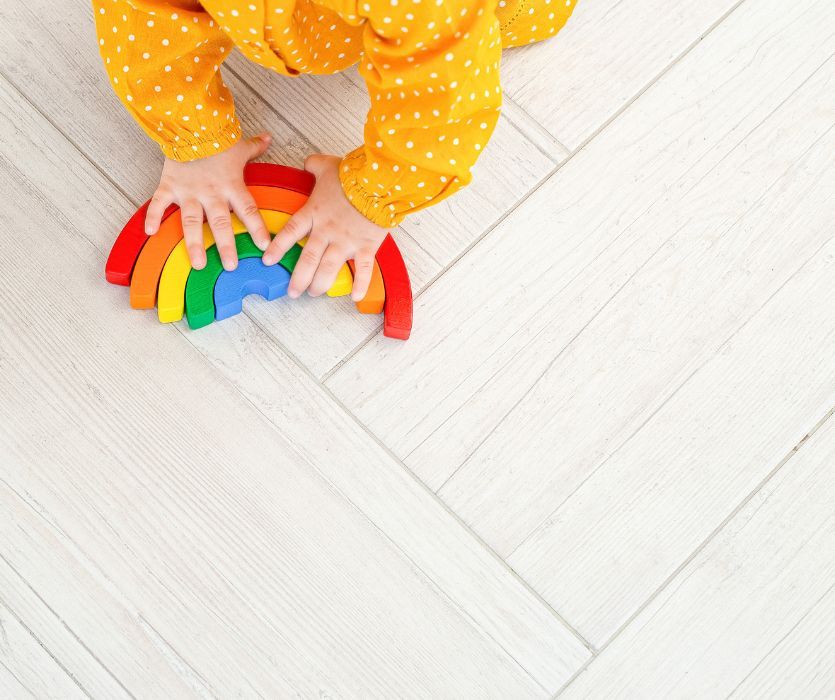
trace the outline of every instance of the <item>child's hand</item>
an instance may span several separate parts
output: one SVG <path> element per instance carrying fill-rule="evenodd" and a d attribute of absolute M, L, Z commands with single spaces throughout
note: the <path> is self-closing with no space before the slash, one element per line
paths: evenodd
<path fill-rule="evenodd" d="M 192 267 L 202 269 L 206 263 L 202 229 L 205 216 L 212 231 L 225 270 L 234 270 L 237 265 L 237 255 L 230 211 L 234 212 L 247 227 L 254 243 L 264 251 L 270 243 L 270 235 L 259 212 L 258 207 L 244 183 L 243 170 L 247 162 L 261 155 L 268 148 L 271 138 L 268 133 L 243 141 L 216 155 L 188 162 L 165 160 L 159 186 L 153 196 L 146 215 L 145 230 L 150 235 L 158 231 L 163 213 L 171 203 L 180 206 L 184 237 Z"/>
<path fill-rule="evenodd" d="M 308 240 L 293 272 L 287 294 L 295 299 L 306 290 L 312 296 L 321 295 L 332 286 L 341 267 L 349 259 L 355 260 L 355 274 L 351 299 L 358 302 L 366 295 L 372 275 L 375 255 L 387 234 L 387 229 L 374 224 L 357 211 L 344 194 L 338 173 L 340 158 L 321 154 L 308 157 L 304 168 L 315 175 L 316 183 L 310 198 L 273 239 L 263 257 L 264 264 L 273 265 L 299 240 L 308 235 Z"/>

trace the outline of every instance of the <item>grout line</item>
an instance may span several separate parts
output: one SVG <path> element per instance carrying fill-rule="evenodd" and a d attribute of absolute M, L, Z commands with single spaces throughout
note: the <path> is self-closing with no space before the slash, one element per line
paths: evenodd
<path fill-rule="evenodd" d="M 110 670 L 76 633 L 41 596 L 27 579 L 0 552 L 0 559 L 20 580 L 23 584 L 73 638 L 106 673 L 118 686 L 122 688 L 129 698 L 135 698 L 118 677 Z M 27 631 L 56 663 L 75 683 L 88 697 L 92 697 L 74 676 L 45 645 L 41 640 L 23 621 L 11 608 L 9 604 L 3 603 L 12 615 Z M 33 510 L 28 502 L 24 500 L 28 507 Z M 11 489 L 14 494 L 19 496 L 15 490 Z M 35 514 L 42 517 L 40 513 Z"/>
<path fill-rule="evenodd" d="M 31 638 L 52 660 L 81 691 L 88 699 L 93 697 L 75 676 L 55 655 L 41 640 L 16 612 L 6 603 L 0 598 L 0 608 L 4 608 L 9 614 L 23 629 Z M 19 684 L 27 690 L 31 691 L 15 673 L 0 660 L 0 666 L 6 669 Z M 19 576 L 18 572 L 9 565 L 10 569 Z M 8 565 L 8 563 L 0 554 L 0 558 Z M 0 631 L 4 631 L 1 623 L 0 625 Z M 33 697 L 36 697 L 33 692 Z"/>
<path fill-rule="evenodd" d="M 739 0 L 734 6 L 727 11 L 642 88 L 627 102 L 620 107 L 572 151 L 536 184 L 509 209 L 472 242 L 443 269 L 428 282 L 415 298 L 419 297 L 453 267 L 458 261 L 487 236 L 506 219 L 560 170 L 634 104 L 638 99 L 661 79 L 685 57 L 696 46 L 732 14 L 746 0 Z M 519 108 L 535 122 L 525 109 Z"/>
<path fill-rule="evenodd" d="M 321 388 L 334 404 L 400 466 L 409 477 L 432 498 L 493 557 L 503 567 L 532 595 L 549 611 L 592 653 L 592 657 L 569 680 L 557 694 L 558 696 L 620 632 L 620 630 L 598 651 L 520 576 L 419 478 L 373 433 L 331 391 L 324 382 L 374 337 L 379 331 L 375 331 L 334 367 L 322 381 L 317 380 L 310 371 L 294 354 L 289 352 L 269 334 L 267 335 L 281 351 Z M 559 163 L 501 216 L 430 280 L 416 296 L 416 299 L 428 289 L 462 258 L 533 195 L 548 180 L 578 153 L 622 114 L 645 92 L 661 78 L 745 1 L 741 0 L 726 12 L 669 64 L 652 80 L 606 120 L 586 139 L 560 163 Z M 131 197 L 100 168 L 97 163 L 91 160 L 79 146 L 33 104 L 8 77 L 0 73 L 29 104 L 49 123 L 119 192 L 129 201 L 134 203 Z M 265 100 L 236 72 L 229 67 L 230 71 L 255 94 L 278 118 L 287 123 L 285 119 Z M 264 333 L 264 329 L 249 316 L 247 317 Z M 698 548 L 682 566 L 683 566 L 702 549 Z M 313 146 L 303 135 L 299 134 L 306 143 Z M 287 124 L 295 133 L 299 133 L 296 128 Z M 655 597 L 656 592 L 641 609 Z M 531 117 L 523 108 L 521 112 Z M 806 438 L 793 450 L 796 451 Z M 624 626 L 628 625 L 631 620 L 627 620 Z"/>
<path fill-rule="evenodd" d="M 309 147 L 315 152 L 323 152 L 320 147 L 309 140 L 295 125 L 290 122 L 275 108 L 271 102 L 263 97 L 261 93 L 257 90 L 232 66 L 227 62 L 223 67 L 237 78 L 254 96 L 257 101 L 261 103 L 281 121 L 286 126 L 293 132 Z M 248 60 L 244 56 L 244 60 Z"/>
<path fill-rule="evenodd" d="M 257 321 L 246 314 L 253 325 L 263 334 L 282 352 L 310 379 L 319 386 L 328 399 L 396 464 L 400 467 L 407 477 L 433 501 L 449 515 L 505 570 L 552 615 L 586 648 L 593 654 L 597 653 L 592 644 L 587 640 L 567 621 L 504 560 L 445 503 L 383 442 L 326 386 L 318 382 L 308 367 L 295 356 L 284 348 L 283 344 Z M 276 425 L 244 394 L 245 399 L 251 403 L 271 424 Z M 380 531 L 401 551 L 400 546 L 393 542 L 387 533 Z M 374 523 L 358 506 L 354 505 L 369 521 Z M 428 579 L 432 579 L 418 566 Z M 322 475 L 330 485 L 330 480 Z M 353 502 L 343 494 L 348 502 Z M 234 388 L 242 393 L 239 387 Z M 322 473 L 312 465 L 317 472 Z"/>
<path fill-rule="evenodd" d="M 624 113 L 645 93 L 691 52 L 699 43 L 711 33 L 746 1 L 740 0 L 716 20 L 695 40 L 688 46 L 627 102 L 617 110 L 572 151 L 566 150 L 568 154 L 547 173 L 525 194 L 503 214 L 470 243 L 446 265 L 441 268 L 414 296 L 415 302 L 477 245 L 510 216 L 592 141 Z M 322 375 L 321 382 L 324 385 L 346 364 L 370 343 L 378 333 L 378 328 L 343 356 L 333 367 Z M 526 110 L 513 101 L 514 105 L 534 123 L 539 124 Z M 562 143 L 545 130 L 557 143 Z"/>
<path fill-rule="evenodd" d="M 367 345 L 373 341 L 378 335 L 384 324 L 380 323 L 362 340 L 350 350 L 328 370 L 324 373 L 318 381 L 323 387 L 336 372 L 356 355 Z"/>
<path fill-rule="evenodd" d="M 39 108 L 13 80 L 0 67 L 0 78 L 9 84 L 9 85 L 33 111 L 41 117 L 67 141 L 71 144 L 74 149 L 117 191 L 128 201 L 133 205 L 137 204 L 120 185 L 105 171 L 93 160 L 88 156 L 84 149 L 73 139 L 55 122 Z"/>
<path fill-rule="evenodd" d="M 772 653 L 798 628 L 821 603 L 827 597 L 835 590 L 835 583 L 833 583 L 818 599 L 814 601 L 803 615 L 798 618 L 794 625 L 783 635 L 772 646 L 763 656 L 740 681 L 726 697 L 727 700 L 736 694 L 739 689 L 761 666 Z"/>
<path fill-rule="evenodd" d="M 835 406 L 828 411 L 824 415 L 771 470 L 714 529 L 698 546 L 660 585 L 648 598 L 644 603 L 635 610 L 613 634 L 600 647 L 596 656 L 584 663 L 552 698 L 554 700 L 567 690 L 570 686 L 634 621 L 679 575 L 739 513 L 803 446 L 835 413 Z"/>
<path fill-rule="evenodd" d="M 220 379 L 260 416 L 264 419 L 293 454 L 319 476 L 319 478 L 363 518 L 372 527 L 407 561 L 416 569 L 444 600 L 485 639 L 489 640 L 511 660 L 538 686 L 546 693 L 550 692 L 529 669 L 513 656 L 505 646 L 479 623 L 417 562 L 405 551 L 403 547 L 343 491 L 283 434 L 280 427 L 252 398 L 217 367 L 211 359 L 192 343 L 187 335 L 178 324 L 175 329 L 211 369 L 217 373 Z M 509 572 L 522 589 L 528 593 L 590 652 L 594 655 L 594 650 L 588 642 L 523 580 L 463 522 L 381 442 L 325 387 L 319 384 L 327 399 L 361 430 L 425 492 L 460 524 L 461 528 L 499 562 L 501 568 Z M 284 355 L 305 375 L 317 385 L 315 377 L 305 365 L 256 320 L 244 312 L 250 322 L 276 350 Z"/>
<path fill-rule="evenodd" d="M 501 113 L 512 127 L 526 140 L 530 143 L 544 156 L 554 164 L 558 164 L 571 153 L 571 150 L 528 113 L 518 102 L 508 95 L 503 94 L 504 104 Z M 550 151 L 542 145 L 542 141 L 546 141 L 554 148 Z"/>
<path fill-rule="evenodd" d="M 535 526 L 527 534 L 507 555 L 509 559 L 532 538 L 543 526 L 550 519 L 594 477 L 597 472 L 644 428 L 690 381 L 699 372 L 719 355 L 722 349 L 752 321 L 795 277 L 806 265 L 810 263 L 832 239 L 827 239 L 782 282 L 756 309 L 752 310 L 749 317 L 726 337 L 704 361 L 692 370 L 668 396 L 616 447 L 558 504 Z M 529 388 L 479 444 L 443 483 L 438 489 L 439 491 L 464 467 L 466 463 L 499 427 L 501 423 L 533 390 L 561 355 L 643 268 L 679 233 L 678 229 L 630 275 L 629 279 L 608 299 L 587 323 L 571 338 Z M 740 224 L 747 215 L 770 195 L 772 189 L 780 184 L 788 173 L 835 127 L 830 127 L 804 151 L 764 189 L 761 195 L 743 212 L 723 230 L 719 237 L 726 235 Z M 760 126 L 767 121 L 767 117 L 760 122 Z"/>

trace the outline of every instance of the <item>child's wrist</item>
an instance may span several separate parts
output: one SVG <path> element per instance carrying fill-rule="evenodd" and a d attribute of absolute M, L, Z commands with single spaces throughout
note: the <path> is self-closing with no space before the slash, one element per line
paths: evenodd
<path fill-rule="evenodd" d="M 353 207 L 368 220 L 377 225 L 386 228 L 395 228 L 403 219 L 406 214 L 397 212 L 394 204 L 388 200 L 389 192 L 382 195 L 376 194 L 361 183 L 360 179 L 365 169 L 365 157 L 361 147 L 345 155 L 339 165 L 339 177 L 344 194 Z"/>
<path fill-rule="evenodd" d="M 242 140 L 242 131 L 240 125 L 237 121 L 222 130 L 189 139 L 181 137 L 169 142 L 159 142 L 163 154 L 166 158 L 179 162 L 185 162 L 216 155 L 232 147 Z"/>

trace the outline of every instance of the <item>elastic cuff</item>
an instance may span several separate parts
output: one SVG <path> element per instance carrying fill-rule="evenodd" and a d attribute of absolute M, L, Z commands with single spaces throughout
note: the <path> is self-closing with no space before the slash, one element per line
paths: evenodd
<path fill-rule="evenodd" d="M 224 131 L 198 139 L 189 140 L 182 138 L 176 141 L 160 144 L 163 155 L 173 160 L 182 162 L 195 160 L 217 154 L 229 148 L 242 140 L 242 131 L 240 125 L 237 121 L 229 125 Z"/>
<path fill-rule="evenodd" d="M 365 162 L 365 157 L 361 146 L 345 156 L 340 163 L 339 175 L 343 190 L 350 203 L 367 219 L 381 227 L 390 228 L 396 227 L 405 217 L 405 213 L 396 211 L 394 204 L 386 201 L 385 197 L 369 192 L 358 180 L 358 175 Z"/>

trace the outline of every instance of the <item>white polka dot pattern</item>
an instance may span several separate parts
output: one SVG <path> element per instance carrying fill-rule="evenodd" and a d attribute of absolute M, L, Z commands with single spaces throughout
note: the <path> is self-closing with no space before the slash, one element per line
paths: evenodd
<path fill-rule="evenodd" d="M 100 50 L 114 90 L 141 127 L 160 144 L 165 155 L 176 160 L 192 160 L 220 152 L 242 138 L 232 98 L 221 77 L 220 66 L 234 45 L 248 58 L 283 75 L 338 72 L 358 61 L 372 100 L 364 131 L 364 144 L 343 158 L 340 175 L 344 190 L 354 206 L 369 219 L 383 226 L 395 226 L 407 213 L 434 204 L 469 182 L 471 168 L 484 148 L 497 122 L 502 97 L 499 79 L 500 48 L 525 44 L 554 35 L 570 16 L 575 0 L 260 0 L 150 0 L 93 0 Z"/>

